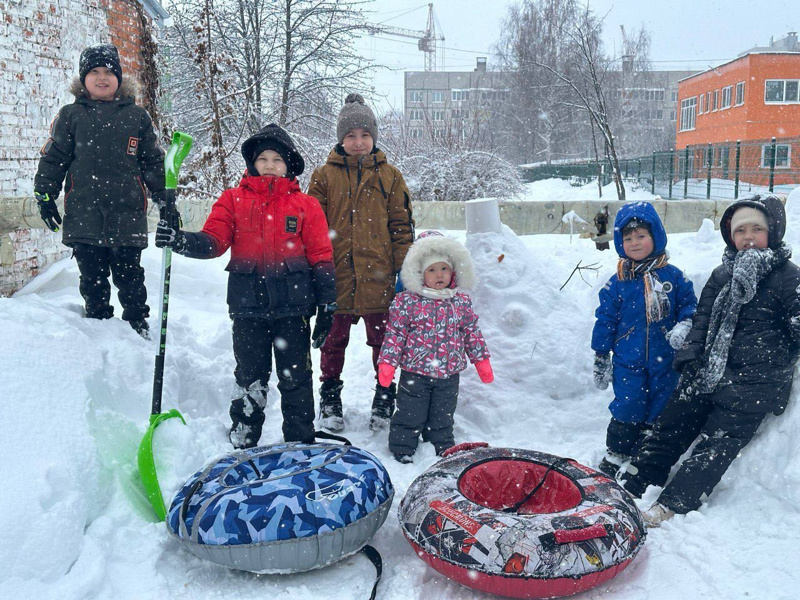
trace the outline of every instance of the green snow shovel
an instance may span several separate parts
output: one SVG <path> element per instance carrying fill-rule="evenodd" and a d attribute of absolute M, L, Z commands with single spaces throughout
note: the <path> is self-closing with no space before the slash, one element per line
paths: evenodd
<path fill-rule="evenodd" d="M 157 475 L 152 445 L 153 433 L 160 423 L 171 418 L 180 418 L 185 425 L 185 420 L 177 409 L 172 409 L 165 413 L 161 413 L 161 407 L 168 312 L 172 249 L 164 246 L 162 256 L 162 265 L 160 321 L 160 337 L 158 349 L 155 359 L 155 366 L 151 413 L 148 428 L 139 446 L 138 453 L 138 468 L 147 496 L 159 519 L 163 521 L 166 517 L 166 510 Z M 165 157 L 166 186 L 166 198 L 165 215 L 168 222 L 173 223 L 178 175 L 181 164 L 191 148 L 193 140 L 191 136 L 181 132 L 174 132 L 171 145 Z"/>

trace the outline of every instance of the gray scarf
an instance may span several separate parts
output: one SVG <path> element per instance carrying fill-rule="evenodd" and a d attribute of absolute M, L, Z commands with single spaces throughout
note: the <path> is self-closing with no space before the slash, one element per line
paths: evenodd
<path fill-rule="evenodd" d="M 775 268 L 785 263 L 791 256 L 791 247 L 782 242 L 776 249 L 752 249 L 737 251 L 727 247 L 722 258 L 723 265 L 731 276 L 731 280 L 724 286 L 714 301 L 710 317 L 704 353 L 695 381 L 697 393 L 711 393 L 717 388 L 724 371 L 741 307 L 751 301 L 755 296 L 758 284 Z"/>

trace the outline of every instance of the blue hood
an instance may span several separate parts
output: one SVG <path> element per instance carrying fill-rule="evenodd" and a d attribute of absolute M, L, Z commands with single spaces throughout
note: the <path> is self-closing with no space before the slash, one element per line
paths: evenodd
<path fill-rule="evenodd" d="M 619 256 L 623 258 L 628 258 L 623 249 L 622 230 L 632 219 L 635 219 L 649 224 L 654 242 L 654 249 L 651 255 L 657 255 L 663 253 L 667 244 L 667 235 L 662 223 L 653 205 L 647 202 L 637 201 L 622 206 L 616 215 L 614 226 L 614 240 L 615 248 Z"/>

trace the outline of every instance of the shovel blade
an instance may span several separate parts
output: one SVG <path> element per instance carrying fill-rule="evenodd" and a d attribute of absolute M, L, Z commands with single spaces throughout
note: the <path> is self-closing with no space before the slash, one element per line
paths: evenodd
<path fill-rule="evenodd" d="M 173 409 L 165 413 L 151 415 L 149 426 L 138 448 L 138 466 L 141 479 L 148 499 L 160 521 L 166 519 L 166 508 L 158 480 L 152 444 L 154 432 L 160 423 L 171 418 L 180 418 L 185 425 L 185 419 L 177 409 Z"/>

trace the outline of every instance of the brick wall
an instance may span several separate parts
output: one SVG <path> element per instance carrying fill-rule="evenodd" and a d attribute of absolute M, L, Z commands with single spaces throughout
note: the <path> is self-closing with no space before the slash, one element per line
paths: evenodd
<path fill-rule="evenodd" d="M 128 76 L 134 76 L 141 68 L 142 8 L 138 0 L 0 0 L 0 196 L 26 196 L 32 194 L 33 178 L 38 162 L 38 150 L 46 140 L 49 126 L 59 107 L 74 100 L 68 89 L 72 78 L 76 76 L 79 56 L 82 49 L 91 44 L 112 41 L 120 50 L 123 72 Z M 45 232 L 20 230 L 11 236 L 0 236 L 0 295 L 9 295 L 56 258 L 66 254 L 66 248 L 57 243 L 60 236 Z"/>

